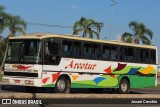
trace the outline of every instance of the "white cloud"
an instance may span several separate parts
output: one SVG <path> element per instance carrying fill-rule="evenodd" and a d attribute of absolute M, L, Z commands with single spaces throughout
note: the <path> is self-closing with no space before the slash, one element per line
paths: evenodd
<path fill-rule="evenodd" d="M 79 8 L 75 5 L 71 5 L 70 9 L 71 8 L 72 9 L 76 9 Z"/>

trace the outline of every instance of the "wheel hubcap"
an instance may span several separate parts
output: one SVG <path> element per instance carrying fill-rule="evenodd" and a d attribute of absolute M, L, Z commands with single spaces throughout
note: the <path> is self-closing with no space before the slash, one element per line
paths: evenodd
<path fill-rule="evenodd" d="M 65 82 L 63 80 L 59 80 L 57 83 L 57 88 L 59 91 L 63 91 L 65 88 Z"/>
<path fill-rule="evenodd" d="M 125 82 L 121 84 L 121 88 L 123 92 L 127 91 L 127 84 Z"/>

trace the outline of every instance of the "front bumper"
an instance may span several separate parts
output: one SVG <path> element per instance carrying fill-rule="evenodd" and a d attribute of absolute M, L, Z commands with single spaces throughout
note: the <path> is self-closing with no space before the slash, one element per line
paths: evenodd
<path fill-rule="evenodd" d="M 16 77 L 11 76 L 13 77 L 9 76 L 3 76 L 2 81 L 2 83 L 0 84 L 7 85 L 13 85 L 24 86 L 28 86 L 41 87 L 42 86 L 41 81 L 41 79 L 40 78 L 36 78 L 22 77 L 18 77 L 14 76 Z"/>

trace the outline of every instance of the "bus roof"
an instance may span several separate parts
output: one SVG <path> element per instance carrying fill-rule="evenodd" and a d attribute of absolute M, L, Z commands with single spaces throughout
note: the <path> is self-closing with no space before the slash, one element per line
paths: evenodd
<path fill-rule="evenodd" d="M 9 39 L 11 40 L 16 39 L 38 39 L 53 38 L 63 38 L 77 40 L 90 41 L 90 42 L 105 43 L 119 45 L 130 46 L 144 48 L 150 48 L 157 49 L 157 47 L 152 45 L 145 45 L 137 44 L 129 43 L 125 43 L 120 41 L 110 40 L 105 40 L 97 39 L 87 38 L 81 37 L 77 35 L 69 34 L 61 34 L 45 33 L 30 33 L 32 34 L 27 34 L 14 37 L 10 37 Z"/>

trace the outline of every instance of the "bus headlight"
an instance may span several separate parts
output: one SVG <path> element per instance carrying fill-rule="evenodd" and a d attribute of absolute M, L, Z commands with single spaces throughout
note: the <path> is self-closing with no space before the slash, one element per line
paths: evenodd
<path fill-rule="evenodd" d="M 9 79 L 3 79 L 3 83 L 9 83 Z"/>
<path fill-rule="evenodd" d="M 25 84 L 28 85 L 34 85 L 34 81 L 30 80 L 25 80 Z"/>
<path fill-rule="evenodd" d="M 35 70 L 32 72 L 37 73 L 38 73 L 38 70 Z"/>

